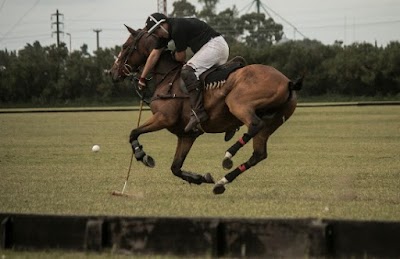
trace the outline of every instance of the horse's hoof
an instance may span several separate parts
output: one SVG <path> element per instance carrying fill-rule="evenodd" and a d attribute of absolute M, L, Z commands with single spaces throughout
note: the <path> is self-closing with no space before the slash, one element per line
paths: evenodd
<path fill-rule="evenodd" d="M 209 173 L 208 173 L 203 176 L 203 177 L 205 181 L 205 183 L 207 183 L 214 184 L 215 182 L 211 174 Z"/>
<path fill-rule="evenodd" d="M 216 184 L 213 189 L 213 193 L 217 195 L 220 194 L 224 193 L 225 189 L 226 190 L 224 186 L 225 185 L 220 184 Z"/>
<path fill-rule="evenodd" d="M 222 166 L 225 170 L 228 170 L 232 168 L 233 166 L 233 162 L 230 158 L 226 157 L 223 159 Z"/>
<path fill-rule="evenodd" d="M 236 132 L 236 129 L 232 130 L 230 130 L 225 132 L 225 136 L 224 139 L 226 142 L 232 139 Z"/>
<path fill-rule="evenodd" d="M 155 163 L 154 159 L 150 156 L 149 155 L 145 155 L 141 161 L 142 161 L 145 166 L 146 164 L 146 166 L 151 168 L 155 167 Z"/>

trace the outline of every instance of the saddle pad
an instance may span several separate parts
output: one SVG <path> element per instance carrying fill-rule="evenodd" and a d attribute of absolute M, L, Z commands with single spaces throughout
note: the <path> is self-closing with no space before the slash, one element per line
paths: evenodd
<path fill-rule="evenodd" d="M 216 68 L 205 75 L 205 78 L 201 78 L 202 80 L 203 86 L 207 88 L 208 85 L 224 82 L 225 82 L 229 75 L 236 70 L 245 66 L 242 63 L 238 62 L 233 62 L 231 63 L 227 63 L 223 65 L 216 67 Z"/>

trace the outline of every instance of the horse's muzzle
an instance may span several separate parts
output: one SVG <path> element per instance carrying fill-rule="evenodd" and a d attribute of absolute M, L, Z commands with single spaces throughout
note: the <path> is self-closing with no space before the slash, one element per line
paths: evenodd
<path fill-rule="evenodd" d="M 123 79 L 118 72 L 118 70 L 115 70 L 112 68 L 108 70 L 104 70 L 104 73 L 110 76 L 113 82 L 116 83 L 122 81 Z"/>

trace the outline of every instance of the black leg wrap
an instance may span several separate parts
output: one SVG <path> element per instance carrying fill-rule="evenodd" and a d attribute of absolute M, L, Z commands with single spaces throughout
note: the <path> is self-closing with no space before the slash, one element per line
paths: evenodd
<path fill-rule="evenodd" d="M 227 182 L 231 182 L 238 176 L 242 173 L 239 169 L 240 168 L 237 168 L 235 169 L 231 172 L 225 175 L 225 178 L 229 181 Z"/>
<path fill-rule="evenodd" d="M 138 161 L 142 160 L 145 155 L 146 155 L 142 148 L 143 147 L 139 144 L 138 140 L 133 140 L 131 144 L 133 151 L 135 155 L 135 157 Z"/>
<path fill-rule="evenodd" d="M 255 137 L 253 136 L 252 136 L 247 133 L 245 133 L 242 138 L 245 143 L 249 142 L 250 141 L 252 137 Z"/>
<path fill-rule="evenodd" d="M 180 170 L 181 169 L 176 170 L 175 167 L 172 171 L 174 175 L 186 181 L 191 184 L 195 184 L 199 185 L 203 183 L 213 183 L 214 181 L 211 175 L 206 177 L 208 178 L 206 179 L 205 177 L 198 174 L 193 173 Z"/>
<path fill-rule="evenodd" d="M 230 147 L 227 151 L 228 152 L 234 156 L 237 152 L 243 145 L 239 142 L 236 142 L 235 144 Z"/>
<path fill-rule="evenodd" d="M 240 148 L 241 148 L 252 138 L 249 134 L 245 133 L 241 139 L 244 142 L 238 141 L 227 150 L 233 157 L 237 152 Z M 244 143 L 244 144 L 241 143 L 245 142 Z"/>
<path fill-rule="evenodd" d="M 204 177 L 198 174 L 196 174 L 188 172 L 182 171 L 181 175 L 180 176 L 182 179 L 190 183 L 193 183 L 199 185 L 204 182 Z"/>
<path fill-rule="evenodd" d="M 235 169 L 231 172 L 226 175 L 225 174 L 225 178 L 229 181 L 227 182 L 231 182 L 235 179 L 242 173 L 251 167 L 248 162 L 247 162 Z"/>

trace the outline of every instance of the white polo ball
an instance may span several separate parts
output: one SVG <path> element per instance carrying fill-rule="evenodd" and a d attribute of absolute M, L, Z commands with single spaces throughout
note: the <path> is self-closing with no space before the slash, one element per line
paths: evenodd
<path fill-rule="evenodd" d="M 92 151 L 95 152 L 101 151 L 100 150 L 100 146 L 99 145 L 95 145 L 92 147 Z"/>

